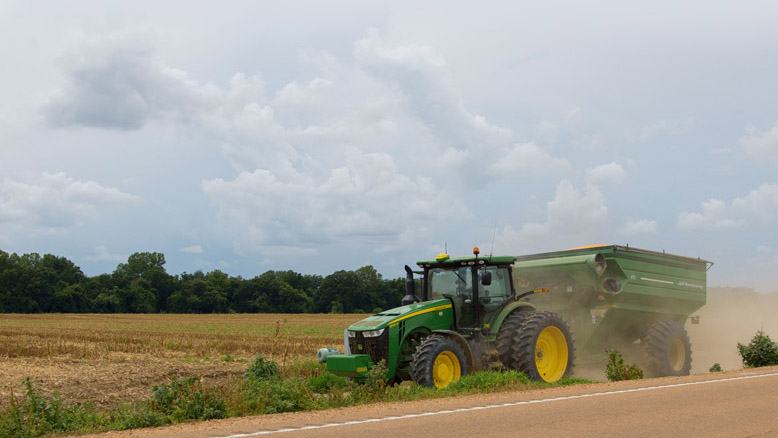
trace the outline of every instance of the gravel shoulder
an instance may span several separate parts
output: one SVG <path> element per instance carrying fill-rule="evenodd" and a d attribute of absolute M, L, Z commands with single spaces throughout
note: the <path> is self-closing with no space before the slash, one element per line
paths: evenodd
<path fill-rule="evenodd" d="M 246 417 L 195 423 L 186 423 L 166 427 L 96 434 L 88 437 L 112 438 L 201 437 L 215 437 L 269 430 L 291 428 L 402 415 L 513 402 L 544 399 L 656 386 L 673 385 L 751 375 L 774 373 L 778 372 L 778 366 L 753 369 L 736 370 L 717 373 L 710 373 L 681 377 L 669 377 L 636 381 L 598 383 L 527 391 L 483 394 L 407 402 L 381 403 L 321 411 L 278 414 Z"/>

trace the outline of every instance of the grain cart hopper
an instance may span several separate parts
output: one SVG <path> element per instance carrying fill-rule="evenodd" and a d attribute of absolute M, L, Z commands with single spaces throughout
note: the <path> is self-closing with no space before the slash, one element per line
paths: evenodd
<path fill-rule="evenodd" d="M 606 349 L 615 347 L 643 365 L 650 376 L 689 374 L 691 359 L 691 346 L 684 327 L 687 317 L 705 304 L 708 261 L 613 245 L 602 245 L 534 255 L 480 257 L 476 247 L 472 257 L 451 258 L 446 254 L 418 263 L 422 271 L 414 271 L 406 265 L 406 294 L 400 307 L 382 312 L 355 323 L 346 330 L 344 353 L 323 349 L 319 351 L 319 359 L 326 362 L 329 372 L 362 380 L 379 361 L 386 361 L 388 379 L 413 380 L 420 384 L 442 388 L 466 374 L 484 368 L 491 352 L 496 352 L 505 367 L 517 370 L 536 380 L 554 382 L 570 373 L 575 362 L 595 363 L 604 359 Z M 414 274 L 421 275 L 421 289 L 417 294 Z"/>

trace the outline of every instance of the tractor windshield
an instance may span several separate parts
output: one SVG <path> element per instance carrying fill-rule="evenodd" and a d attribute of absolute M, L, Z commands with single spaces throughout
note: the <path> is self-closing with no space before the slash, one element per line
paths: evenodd
<path fill-rule="evenodd" d="M 449 298 L 458 296 L 463 297 L 472 295 L 472 279 L 471 270 L 467 266 L 453 269 L 443 269 L 439 268 L 431 269 L 429 273 L 429 290 L 431 299 Z"/>
<path fill-rule="evenodd" d="M 475 320 L 475 303 L 473 303 L 473 269 L 469 266 L 451 268 L 431 268 L 428 273 L 428 295 L 431 300 L 446 298 L 451 299 L 455 310 L 456 325 L 460 328 L 472 328 L 480 325 Z M 512 294 L 509 271 L 507 267 L 489 266 L 485 269 L 492 274 L 491 284 L 487 285 L 480 284 L 482 269 L 477 269 L 477 277 L 479 292 L 478 307 L 482 323 L 492 324 L 499 311 Z"/>
<path fill-rule="evenodd" d="M 430 299 L 461 297 L 466 298 L 472 297 L 472 270 L 469 266 L 450 269 L 436 268 L 430 269 L 429 274 L 429 293 Z M 490 302 L 495 303 L 504 301 L 511 293 L 509 276 L 507 268 L 492 266 L 485 268 L 492 273 L 492 284 L 488 286 L 481 286 L 481 299 L 488 298 Z M 477 280 L 480 281 L 480 269 Z"/>

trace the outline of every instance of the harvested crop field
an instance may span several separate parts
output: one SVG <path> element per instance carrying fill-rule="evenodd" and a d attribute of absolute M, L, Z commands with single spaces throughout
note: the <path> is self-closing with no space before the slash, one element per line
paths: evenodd
<path fill-rule="evenodd" d="M 152 386 L 167 382 L 174 377 L 198 377 L 207 385 L 221 385 L 242 374 L 256 354 L 260 353 L 284 366 L 300 359 L 313 359 L 318 347 L 342 347 L 344 328 L 367 315 L 292 315 L 276 314 L 202 315 L 75 315 L 69 314 L 0 315 L 0 407 L 8 403 L 10 390 L 19 395 L 23 389 L 22 380 L 30 375 L 43 393 L 58 391 L 67 402 L 81 402 L 89 398 L 102 407 L 149 397 Z M 749 290 L 729 288 L 708 288 L 708 304 L 698 312 L 700 324 L 687 324 L 693 351 L 692 373 L 704 373 L 716 362 L 726 370 L 742 367 L 736 346 L 738 342 L 746 344 L 759 329 L 778 340 L 778 321 L 773 317 L 778 304 L 778 294 L 759 294 Z M 604 366 L 589 370 L 575 369 L 580 376 L 596 380 L 605 380 Z"/>
<path fill-rule="evenodd" d="M 23 389 L 22 380 L 30 375 L 45 394 L 57 390 L 66 401 L 79 402 L 88 399 L 105 406 L 148 397 L 151 386 L 166 382 L 173 377 L 199 377 L 206 384 L 220 384 L 244 372 L 250 360 L 259 352 L 283 365 L 302 358 L 313 358 L 318 347 L 340 347 L 343 342 L 343 329 L 366 315 L 294 315 L 272 314 L 210 315 L 87 315 L 55 314 L 17 315 L 0 315 L 0 406 L 6 404 L 11 390 L 18 395 Z"/>

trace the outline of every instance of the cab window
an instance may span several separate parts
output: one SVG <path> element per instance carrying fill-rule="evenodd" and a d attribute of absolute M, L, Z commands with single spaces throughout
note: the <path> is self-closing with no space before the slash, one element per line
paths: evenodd
<path fill-rule="evenodd" d="M 431 269 L 429 273 L 429 290 L 431 299 L 438 299 L 446 297 L 467 296 L 472 296 L 472 279 L 471 270 L 467 267 L 452 269 L 443 269 L 439 268 Z"/>

